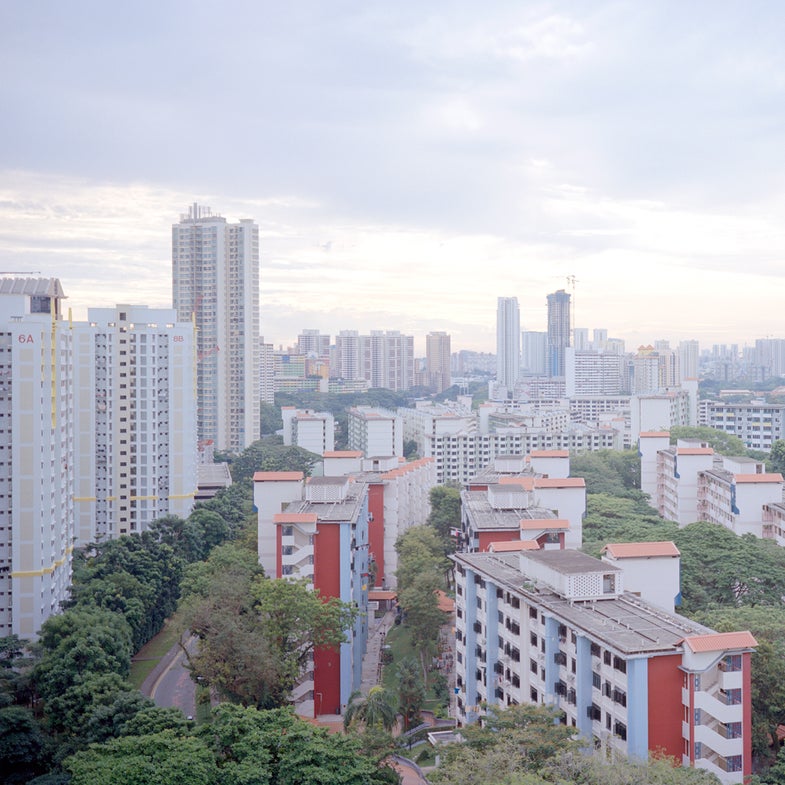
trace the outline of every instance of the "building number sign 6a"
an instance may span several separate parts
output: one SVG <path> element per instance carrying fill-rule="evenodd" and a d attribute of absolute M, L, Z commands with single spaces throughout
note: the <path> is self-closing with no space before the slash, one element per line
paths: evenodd
<path fill-rule="evenodd" d="M 25 335 L 23 334 L 19 334 L 17 339 L 20 344 L 24 344 L 27 343 L 32 344 L 35 342 L 33 336 L 30 334 Z"/>

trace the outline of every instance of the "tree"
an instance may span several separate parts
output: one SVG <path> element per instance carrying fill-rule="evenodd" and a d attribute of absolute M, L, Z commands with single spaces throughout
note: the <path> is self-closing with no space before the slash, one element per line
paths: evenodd
<path fill-rule="evenodd" d="M 445 557 L 443 544 L 434 528 L 426 525 L 412 527 L 399 537 L 396 544 L 399 560 L 398 568 L 396 574 L 399 588 L 410 586 L 417 577 L 423 574 L 435 575 L 440 577 L 444 575 L 449 567 L 450 563 Z"/>
<path fill-rule="evenodd" d="M 769 470 L 773 472 L 785 473 L 785 440 L 778 439 L 773 442 L 768 458 L 769 458 Z"/>
<path fill-rule="evenodd" d="M 3 773 L 3 782 L 9 784 L 26 782 L 41 771 L 40 763 L 44 757 L 44 737 L 38 723 L 29 710 L 19 706 L 8 706 L 0 710 L 0 769 Z"/>
<path fill-rule="evenodd" d="M 430 490 L 429 497 L 431 508 L 427 523 L 435 529 L 447 546 L 447 553 L 455 552 L 455 538 L 450 531 L 454 529 L 461 530 L 461 505 L 460 490 L 446 486 L 436 486 Z"/>
<path fill-rule="evenodd" d="M 439 638 L 440 630 L 446 619 L 438 604 L 437 592 L 443 585 L 442 577 L 429 573 L 421 573 L 406 588 L 399 591 L 398 602 L 404 613 L 404 622 L 410 630 L 414 647 L 419 653 L 423 672 L 423 678 L 427 679 L 427 665 L 430 659 L 435 653 Z"/>
<path fill-rule="evenodd" d="M 640 491 L 640 459 L 637 450 L 618 451 L 608 450 L 599 451 L 572 456 L 570 463 L 571 476 L 585 478 L 587 494 L 609 494 L 619 498 L 626 498 L 640 500 L 646 498 Z"/>
<path fill-rule="evenodd" d="M 218 769 L 213 755 L 203 740 L 192 737 L 181 737 L 169 730 L 160 733 L 143 736 L 128 736 L 112 740 L 102 745 L 91 745 L 88 750 L 78 752 L 64 761 L 64 767 L 72 776 L 71 785 L 105 785 L 109 783 L 126 783 L 130 785 L 216 785 L 218 781 Z"/>
<path fill-rule="evenodd" d="M 394 698 L 382 687 L 377 685 L 371 688 L 367 696 L 363 697 L 359 691 L 354 692 L 350 697 L 344 716 L 344 729 L 361 724 L 365 729 L 376 728 L 381 728 L 388 732 L 393 730 L 396 719 L 396 713 L 393 702 Z"/>
<path fill-rule="evenodd" d="M 425 690 L 419 663 L 412 657 L 408 657 L 401 660 L 396 669 L 398 684 L 399 709 L 403 716 L 405 729 L 410 728 L 419 714 L 425 699 Z"/>
<path fill-rule="evenodd" d="M 698 439 L 707 443 L 719 454 L 731 456 L 743 456 L 747 455 L 747 449 L 743 441 L 738 437 L 717 429 L 702 426 L 698 427 L 680 426 L 670 428 L 670 444 L 676 444 L 678 439 Z"/>
<path fill-rule="evenodd" d="M 245 449 L 242 454 L 231 461 L 230 468 L 232 478 L 235 483 L 248 479 L 252 479 L 254 473 L 258 471 L 302 471 L 306 476 L 310 475 L 313 467 L 322 457 L 295 446 L 285 446 L 275 443 L 268 438 L 255 442 Z"/>

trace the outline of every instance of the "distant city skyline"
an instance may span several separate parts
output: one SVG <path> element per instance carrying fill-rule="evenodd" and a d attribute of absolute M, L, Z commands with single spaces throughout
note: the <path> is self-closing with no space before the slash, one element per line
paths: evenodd
<path fill-rule="evenodd" d="M 44 24 L 36 4 L 6 3 L 0 57 L 8 78 L 0 86 L 5 112 L 0 137 L 0 270 L 60 277 L 78 319 L 91 307 L 110 307 L 121 301 L 171 308 L 170 232 L 185 204 L 210 204 L 230 222 L 252 218 L 260 227 L 261 334 L 275 346 L 293 344 L 302 329 L 398 330 L 416 336 L 415 353 L 423 357 L 428 332 L 449 332 L 452 348 L 494 352 L 497 297 L 518 297 L 522 330 L 546 330 L 546 294 L 564 287 L 574 294 L 574 326 L 605 329 L 633 349 L 658 339 L 747 344 L 762 336 L 785 337 L 781 306 L 785 298 L 785 151 L 780 140 L 785 111 L 785 57 L 778 34 L 785 23 L 785 6 L 774 2 L 743 4 L 614 1 L 518 3 L 496 0 L 482 7 L 466 2 L 399 5 L 350 2 L 337 7 L 307 0 L 293 7 L 232 0 L 220 8 L 142 2 L 125 8 L 77 1 L 48 8 Z"/>

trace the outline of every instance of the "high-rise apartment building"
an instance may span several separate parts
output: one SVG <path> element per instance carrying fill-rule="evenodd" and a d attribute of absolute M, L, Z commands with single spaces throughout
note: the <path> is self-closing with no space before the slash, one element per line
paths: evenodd
<path fill-rule="evenodd" d="M 80 545 L 146 530 L 155 519 L 171 514 L 186 518 L 193 506 L 197 485 L 197 446 L 196 427 L 194 323 L 177 321 L 174 309 L 151 309 L 144 305 L 118 305 L 113 308 L 89 308 L 87 323 L 73 324 L 74 402 L 76 423 L 75 492 L 76 535 Z"/>
<path fill-rule="evenodd" d="M 368 335 L 360 335 L 357 331 L 345 330 L 336 335 L 335 369 L 330 375 L 349 381 L 366 380 L 371 388 L 382 388 L 394 390 L 408 390 L 414 385 L 414 358 L 413 337 L 402 334 L 398 331 L 386 331 L 374 330 Z"/>
<path fill-rule="evenodd" d="M 318 329 L 305 329 L 298 336 L 297 347 L 299 354 L 312 355 L 316 357 L 328 357 L 330 346 L 330 336 L 322 334 Z"/>
<path fill-rule="evenodd" d="M 699 367 L 700 355 L 699 342 L 696 340 L 686 340 L 680 342 L 678 348 L 680 381 L 687 379 L 697 379 L 699 376 Z"/>
<path fill-rule="evenodd" d="M 426 371 L 429 385 L 439 394 L 451 386 L 451 352 L 450 335 L 445 332 L 431 332 L 426 337 Z"/>
<path fill-rule="evenodd" d="M 259 378 L 260 349 L 259 308 L 259 253 L 258 226 L 249 218 L 234 224 L 195 203 L 172 229 L 173 301 L 179 321 L 194 321 L 197 329 L 197 427 L 199 440 L 212 440 L 216 449 L 239 452 L 260 437 Z"/>
<path fill-rule="evenodd" d="M 512 390 L 520 375 L 521 348 L 520 343 L 521 338 L 519 305 L 516 297 L 499 297 L 497 303 L 497 384 Z"/>
<path fill-rule="evenodd" d="M 62 319 L 61 302 L 65 296 L 58 279 L 0 278 L 0 636 L 16 634 L 24 638 L 34 638 L 43 622 L 68 598 L 74 537 L 74 439 L 72 357 L 72 333 Z"/>
<path fill-rule="evenodd" d="M 547 306 L 548 358 L 549 364 L 548 375 L 562 378 L 565 374 L 565 350 L 570 344 L 570 335 L 571 323 L 570 308 L 571 296 L 564 290 L 559 290 L 547 296 Z"/>
<path fill-rule="evenodd" d="M 522 362 L 521 366 L 524 373 L 532 375 L 545 375 L 547 366 L 547 332 L 530 331 L 524 330 L 522 333 Z"/>

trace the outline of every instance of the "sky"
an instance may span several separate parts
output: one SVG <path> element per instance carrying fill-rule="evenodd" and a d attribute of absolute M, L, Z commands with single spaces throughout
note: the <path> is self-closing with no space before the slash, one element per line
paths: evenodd
<path fill-rule="evenodd" d="M 546 330 L 546 294 L 563 287 L 574 294 L 575 324 L 628 340 L 628 349 L 660 339 L 743 344 L 765 336 L 785 337 L 785 46 L 785 3 L 655 0 L 377 2 L 373 0 L 192 2 L 3 0 L 0 10 L 0 271 L 59 277 L 76 318 L 86 318 L 86 307 L 136 303 L 171 306 L 171 228 L 195 201 L 232 221 L 252 217 L 260 226 L 262 333 L 274 345 L 291 345 L 304 327 L 333 335 L 342 329 L 397 329 L 413 335 L 421 353 L 427 331 L 447 330 L 453 347 L 495 352 L 496 298 L 518 296 L 524 329 Z"/>

